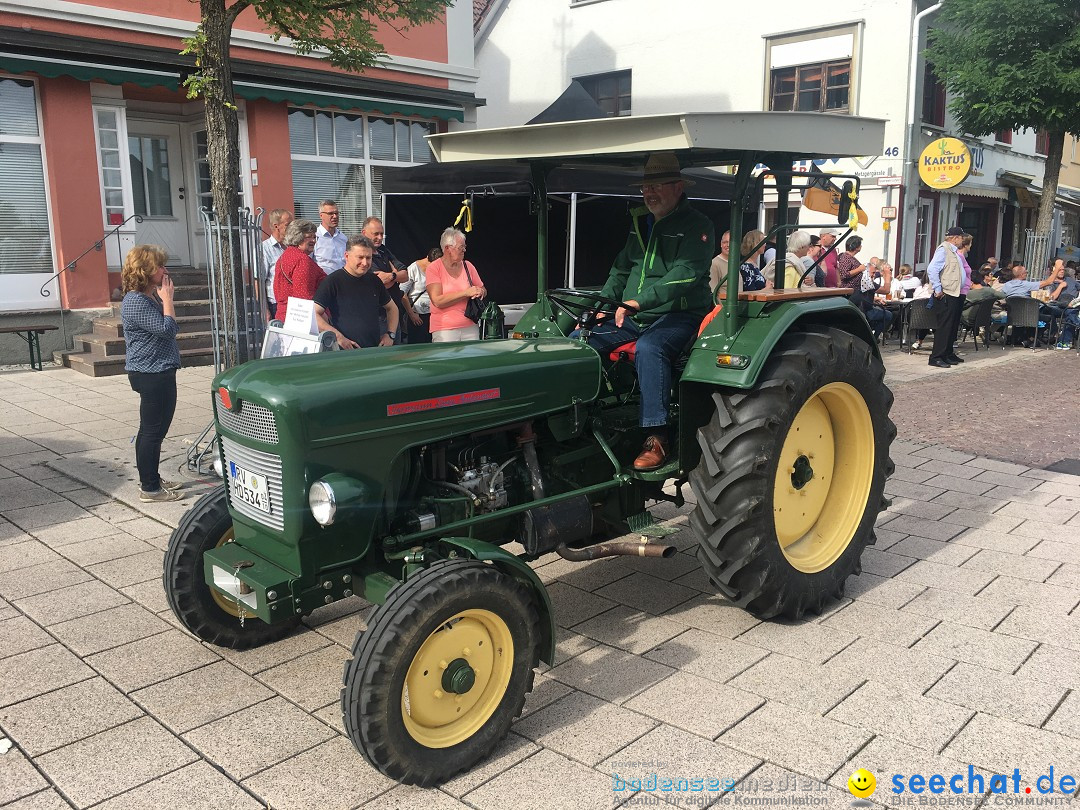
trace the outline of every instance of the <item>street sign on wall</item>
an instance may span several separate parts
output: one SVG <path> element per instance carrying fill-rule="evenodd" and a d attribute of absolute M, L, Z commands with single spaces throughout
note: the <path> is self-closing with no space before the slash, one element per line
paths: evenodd
<path fill-rule="evenodd" d="M 882 176 L 877 178 L 877 185 L 880 187 L 901 186 L 903 182 L 903 178 L 899 176 Z"/>
<path fill-rule="evenodd" d="M 884 220 L 892 220 L 897 218 L 897 206 L 886 206 L 881 208 L 881 218 Z"/>

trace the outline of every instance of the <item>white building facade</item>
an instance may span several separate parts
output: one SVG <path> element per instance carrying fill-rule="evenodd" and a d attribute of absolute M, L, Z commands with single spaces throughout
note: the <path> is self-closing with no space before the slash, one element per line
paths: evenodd
<path fill-rule="evenodd" d="M 866 243 L 861 255 L 924 266 L 947 228 L 959 223 L 976 237 L 971 259 L 1022 257 L 1024 228 L 1032 225 L 1043 166 L 1035 132 L 1004 133 L 984 139 L 967 138 L 954 127 L 941 86 L 927 70 L 922 51 L 937 8 L 933 3 L 898 0 L 859 0 L 842 4 L 781 0 L 765 4 L 739 4 L 706 0 L 680 0 L 664 5 L 637 0 L 494 0 L 477 30 L 476 61 L 480 76 L 476 93 L 488 103 L 476 110 L 478 127 L 520 125 L 535 116 L 577 78 L 608 114 L 646 115 L 664 112 L 797 109 L 879 118 L 887 121 L 883 154 L 818 164 L 823 171 L 856 174 L 863 180 L 861 202 L 870 222 L 858 230 Z M 943 193 L 921 185 L 913 165 L 926 144 L 945 135 L 961 138 L 971 149 L 975 171 L 960 185 Z M 800 222 L 821 224 L 828 216 L 802 208 Z M 895 222 L 881 218 L 886 206 L 898 209 Z M 899 185 L 877 185 L 880 177 L 900 178 Z M 776 219 L 773 211 L 764 210 L 761 221 L 767 226 Z"/>

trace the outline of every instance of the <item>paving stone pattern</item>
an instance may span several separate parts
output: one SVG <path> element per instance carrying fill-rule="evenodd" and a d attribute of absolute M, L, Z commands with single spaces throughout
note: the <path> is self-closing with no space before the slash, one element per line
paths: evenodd
<path fill-rule="evenodd" d="M 697 565 L 685 508 L 656 510 L 675 528 L 676 560 L 612 559 L 577 566 L 550 555 L 534 565 L 551 594 L 559 627 L 556 666 L 542 666 L 522 718 L 486 762 L 435 790 L 399 786 L 368 767 L 344 736 L 337 705 L 342 666 L 372 607 L 355 597 L 308 616 L 301 632 L 271 646 L 239 653 L 200 643 L 178 627 L 163 598 L 159 572 L 168 534 L 206 482 L 190 481 L 184 504 L 139 504 L 131 441 L 138 424 L 137 400 L 123 378 L 88 378 L 68 370 L 0 372 L 0 733 L 14 744 L 0 759 L 0 808 L 42 808 L 500 808 L 599 808 L 650 802 L 687 806 L 732 802 L 735 797 L 815 796 L 815 806 L 848 807 L 847 774 L 862 766 L 879 774 L 1022 771 L 1027 785 L 1053 765 L 1058 774 L 1080 774 L 1080 477 L 1030 466 L 1072 453 L 1058 441 L 1072 429 L 1055 419 L 1039 441 L 1022 434 L 1008 447 L 980 420 L 974 433 L 952 425 L 1010 403 L 1038 421 L 1077 357 L 1012 351 L 975 358 L 961 371 L 940 372 L 892 348 L 886 352 L 901 438 L 893 448 L 898 473 L 886 487 L 892 504 L 879 518 L 879 544 L 864 555 L 864 575 L 850 578 L 844 600 L 801 622 L 760 622 L 716 595 Z M 162 469 L 177 470 L 188 445 L 209 420 L 209 369 L 185 369 L 179 373 L 180 403 Z M 663 790 L 649 775 L 734 783 L 690 796 Z M 979 390 L 1007 372 L 1009 390 Z M 887 806 L 890 795 L 883 784 L 871 801 Z"/>

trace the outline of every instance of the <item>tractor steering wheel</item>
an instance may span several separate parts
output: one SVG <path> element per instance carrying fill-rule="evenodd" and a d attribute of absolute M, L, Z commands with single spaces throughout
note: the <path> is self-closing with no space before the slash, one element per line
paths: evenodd
<path fill-rule="evenodd" d="M 625 308 L 629 311 L 636 312 L 633 307 L 626 307 L 624 302 L 599 295 L 593 292 L 568 288 L 559 288 L 544 292 L 545 296 L 553 308 L 571 317 L 578 328 L 591 329 L 602 320 L 601 316 L 613 317 L 619 308 Z"/>

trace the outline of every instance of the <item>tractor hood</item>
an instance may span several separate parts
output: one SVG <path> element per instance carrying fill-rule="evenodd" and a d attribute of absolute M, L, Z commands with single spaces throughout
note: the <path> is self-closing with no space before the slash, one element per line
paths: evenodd
<path fill-rule="evenodd" d="M 213 383 L 216 408 L 224 408 L 217 391 L 223 386 L 230 395 L 233 413 L 242 414 L 245 401 L 270 409 L 280 438 L 319 446 L 392 432 L 412 433 L 415 439 L 429 441 L 556 412 L 597 397 L 601 373 L 599 356 L 585 344 L 565 338 L 543 338 L 528 340 L 493 340 L 344 351 L 252 361 L 219 374 Z M 219 414 L 219 427 L 246 420 L 223 420 Z"/>

